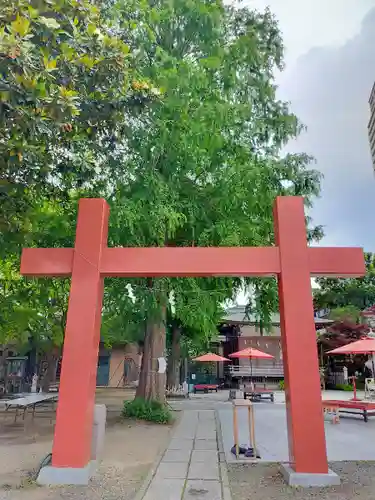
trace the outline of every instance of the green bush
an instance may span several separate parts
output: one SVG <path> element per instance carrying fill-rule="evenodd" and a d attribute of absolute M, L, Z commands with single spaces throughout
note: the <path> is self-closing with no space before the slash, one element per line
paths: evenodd
<path fill-rule="evenodd" d="M 280 380 L 278 386 L 279 390 L 285 390 L 285 384 L 284 380 Z"/>
<path fill-rule="evenodd" d="M 126 418 L 131 418 L 153 422 L 163 424 L 167 424 L 171 422 L 173 418 L 171 413 L 167 406 L 158 401 L 154 400 L 147 401 L 141 398 L 136 398 L 131 401 L 125 401 L 122 413 L 122 416 Z"/>
<path fill-rule="evenodd" d="M 349 384 L 337 384 L 336 387 L 337 390 L 347 391 L 349 392 L 353 391 L 353 386 Z"/>

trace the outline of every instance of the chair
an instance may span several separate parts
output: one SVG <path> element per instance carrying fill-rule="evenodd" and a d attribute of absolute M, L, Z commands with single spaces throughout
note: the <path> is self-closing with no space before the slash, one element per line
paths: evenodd
<path fill-rule="evenodd" d="M 365 399 L 375 399 L 375 382 L 374 378 L 366 378 L 365 381 Z"/>

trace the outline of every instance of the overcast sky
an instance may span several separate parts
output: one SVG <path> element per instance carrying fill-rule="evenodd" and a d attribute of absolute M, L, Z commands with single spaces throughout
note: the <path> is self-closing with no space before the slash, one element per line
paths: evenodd
<path fill-rule="evenodd" d="M 316 223 L 324 225 L 326 236 L 321 244 L 344 246 L 362 246 L 368 251 L 375 251 L 375 177 L 373 173 L 367 134 L 367 125 L 369 117 L 368 97 L 375 78 L 375 0 L 245 0 L 245 4 L 261 9 L 268 5 L 278 18 L 286 47 L 286 69 L 279 79 L 281 98 L 291 101 L 292 109 L 307 127 L 307 132 L 288 148 L 313 154 L 317 161 L 316 168 L 324 174 L 322 197 L 316 201 L 312 214 Z"/>

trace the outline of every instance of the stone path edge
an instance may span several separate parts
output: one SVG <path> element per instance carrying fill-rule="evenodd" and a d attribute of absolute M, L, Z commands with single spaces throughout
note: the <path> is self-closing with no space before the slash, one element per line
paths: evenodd
<path fill-rule="evenodd" d="M 161 461 L 167 450 L 169 446 L 173 431 L 178 424 L 180 420 L 183 413 L 182 411 L 177 410 L 178 414 L 178 418 L 174 421 L 173 425 L 170 429 L 168 436 L 168 440 L 162 448 L 158 454 L 151 467 L 145 479 L 137 492 L 133 498 L 133 500 L 141 500 L 145 497 L 146 493 L 159 466 Z M 216 418 L 216 412 L 215 414 L 215 420 Z"/>
<path fill-rule="evenodd" d="M 220 472 L 222 487 L 222 494 L 223 500 L 232 500 L 231 491 L 230 491 L 226 460 L 222 437 L 221 424 L 218 412 L 219 411 L 215 410 L 215 422 L 217 435 L 218 449 L 218 455 Z"/>

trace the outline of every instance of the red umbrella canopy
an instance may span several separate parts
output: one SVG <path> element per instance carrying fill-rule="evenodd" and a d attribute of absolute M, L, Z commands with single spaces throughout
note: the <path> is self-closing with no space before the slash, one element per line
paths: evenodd
<path fill-rule="evenodd" d="M 343 346 L 327 352 L 327 354 L 335 354 L 339 355 L 352 354 L 364 354 L 375 353 L 375 338 L 368 337 L 363 339 L 362 339 Z"/>
<path fill-rule="evenodd" d="M 231 358 L 248 358 L 253 359 L 251 358 L 266 359 L 272 359 L 275 357 L 274 356 L 250 347 L 237 352 L 233 353 L 228 356 Z"/>
<path fill-rule="evenodd" d="M 230 361 L 230 360 L 224 357 L 218 355 L 214 353 L 207 353 L 205 354 L 193 359 L 192 361 L 205 362 L 217 362 Z"/>

